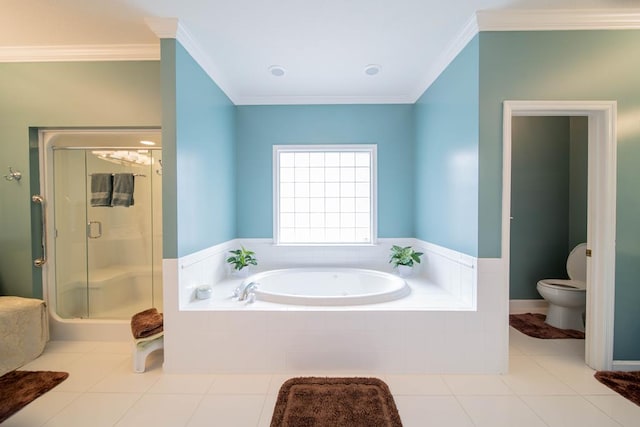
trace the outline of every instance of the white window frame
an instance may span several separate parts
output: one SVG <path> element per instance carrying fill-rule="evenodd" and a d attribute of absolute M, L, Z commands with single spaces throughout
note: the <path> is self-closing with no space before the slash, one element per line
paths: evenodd
<path fill-rule="evenodd" d="M 375 245 L 377 241 L 377 144 L 330 144 L 328 145 L 273 145 L 273 234 L 274 244 L 286 246 L 368 246 Z M 280 240 L 280 169 L 279 154 L 284 152 L 366 152 L 370 154 L 371 163 L 370 168 L 370 242 L 365 242 L 291 242 L 282 243 Z"/>

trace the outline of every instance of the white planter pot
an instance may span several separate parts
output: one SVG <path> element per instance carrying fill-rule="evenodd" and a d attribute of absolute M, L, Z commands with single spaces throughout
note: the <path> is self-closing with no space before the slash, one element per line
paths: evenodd
<path fill-rule="evenodd" d="M 398 264 L 397 269 L 398 275 L 401 277 L 410 277 L 413 273 L 413 266 L 399 265 Z"/>
<path fill-rule="evenodd" d="M 234 277 L 239 278 L 244 278 L 248 277 L 251 273 L 250 271 L 250 267 L 245 267 L 240 270 L 238 270 L 232 269 L 231 275 Z"/>

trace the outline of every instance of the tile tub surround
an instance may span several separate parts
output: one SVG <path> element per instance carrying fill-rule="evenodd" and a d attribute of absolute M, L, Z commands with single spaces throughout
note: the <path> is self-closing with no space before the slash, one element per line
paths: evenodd
<path fill-rule="evenodd" d="M 184 258 L 164 261 L 165 341 L 165 371 L 169 373 L 302 373 L 321 370 L 349 372 L 437 373 L 499 373 L 507 370 L 507 287 L 500 286 L 501 270 L 499 260 L 479 260 L 412 239 L 383 239 L 375 246 L 352 248 L 338 247 L 326 248 L 277 247 L 262 239 L 230 241 Z M 241 245 L 255 251 L 262 269 L 278 268 L 280 260 L 286 260 L 288 266 L 307 266 L 321 259 L 323 265 L 392 269 L 387 262 L 391 244 L 412 245 L 426 252 L 414 279 L 414 291 L 410 297 L 396 302 L 366 306 L 338 307 L 318 307 L 280 306 L 259 301 L 249 306 L 231 299 L 235 281 L 227 279 L 223 260 L 228 250 Z M 193 301 L 195 287 L 212 283 L 214 296 L 211 300 Z M 482 279 L 490 285 L 478 287 Z M 447 282 L 443 287 L 436 281 Z"/>

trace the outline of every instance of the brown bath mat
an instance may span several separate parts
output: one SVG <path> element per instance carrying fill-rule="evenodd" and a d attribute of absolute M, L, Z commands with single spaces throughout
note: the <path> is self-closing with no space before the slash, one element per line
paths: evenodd
<path fill-rule="evenodd" d="M 341 426 L 358 427 L 401 427 L 402 425 L 395 403 L 388 387 L 383 381 L 375 378 L 336 378 L 300 377 L 287 380 L 281 387 L 279 392 L 271 422 L 271 427 L 337 427 Z"/>
<path fill-rule="evenodd" d="M 608 387 L 637 405 L 640 406 L 640 371 L 625 372 L 617 371 L 599 371 L 594 374 L 596 379 Z"/>
<path fill-rule="evenodd" d="M 519 331 L 529 336 L 542 339 L 561 339 L 565 338 L 584 339 L 585 337 L 584 332 L 570 329 L 560 329 L 544 323 L 546 316 L 538 313 L 527 313 L 525 314 L 515 314 L 509 315 L 509 324 Z"/>
<path fill-rule="evenodd" d="M 12 415 L 37 398 L 50 390 L 66 379 L 69 374 L 65 372 L 39 371 L 12 371 L 0 377 L 0 424 Z"/>

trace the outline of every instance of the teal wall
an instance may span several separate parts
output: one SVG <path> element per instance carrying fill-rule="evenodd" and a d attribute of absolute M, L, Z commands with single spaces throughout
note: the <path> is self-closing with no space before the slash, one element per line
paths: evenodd
<path fill-rule="evenodd" d="M 640 107 L 640 55 L 635 55 L 640 45 L 640 30 L 606 31 L 484 32 L 480 34 L 480 120 L 479 257 L 500 257 L 502 166 L 502 101 L 510 100 L 616 100 L 618 104 L 617 200 L 616 273 L 614 358 L 620 360 L 640 359 L 640 310 L 640 287 L 637 282 L 640 275 L 640 197 L 636 186 L 640 179 L 640 128 L 637 124 Z"/>
<path fill-rule="evenodd" d="M 378 166 L 378 237 L 413 237 L 414 206 L 413 201 L 413 105 L 297 105 L 293 106 L 238 106 L 236 119 L 237 135 L 237 208 L 238 216 L 237 223 L 238 237 L 271 238 L 273 233 L 273 197 L 272 146 L 290 144 L 377 144 Z"/>
<path fill-rule="evenodd" d="M 587 182 L 588 122 L 586 117 L 514 117 L 512 121 L 512 165 L 511 200 L 510 261 L 510 299 L 541 299 L 535 287 L 538 280 L 545 278 L 567 278 L 566 263 L 568 254 L 577 244 L 586 242 L 587 225 Z"/>
<path fill-rule="evenodd" d="M 170 181 L 164 188 L 163 197 L 168 197 L 172 204 L 163 210 L 165 229 L 168 233 L 164 241 L 164 258 L 173 258 L 190 254 L 236 237 L 235 180 L 235 106 L 206 73 L 179 43 L 172 39 L 162 40 L 163 78 L 164 94 L 168 105 L 175 99 L 175 111 L 171 111 L 171 104 L 165 107 L 163 120 L 164 134 L 168 150 L 164 155 L 175 155 L 168 162 L 170 166 L 165 173 L 164 179 Z"/>
<path fill-rule="evenodd" d="M 569 251 L 580 243 L 587 242 L 587 228 L 588 164 L 588 117 L 570 117 L 570 158 L 569 171 L 570 175 L 569 190 Z"/>
<path fill-rule="evenodd" d="M 42 297 L 40 271 L 32 268 L 31 187 L 37 190 L 37 183 L 32 182 L 30 171 L 30 127 L 158 127 L 161 121 L 160 63 L 156 61 L 142 62 L 0 63 L 0 295 L 12 295 Z M 8 165 L 24 173 L 20 183 L 5 181 L 1 176 L 6 174 Z"/>
<path fill-rule="evenodd" d="M 415 106 L 415 237 L 474 256 L 478 253 L 478 150 L 479 42 L 476 36 L 419 99 Z"/>
<path fill-rule="evenodd" d="M 566 270 L 565 266 L 569 243 L 570 171 L 570 121 L 568 117 L 514 117 L 512 121 L 512 162 L 511 201 L 510 260 L 510 299 L 536 299 L 540 297 L 536 289 L 537 281 L 546 278 L 566 278 Z"/>

